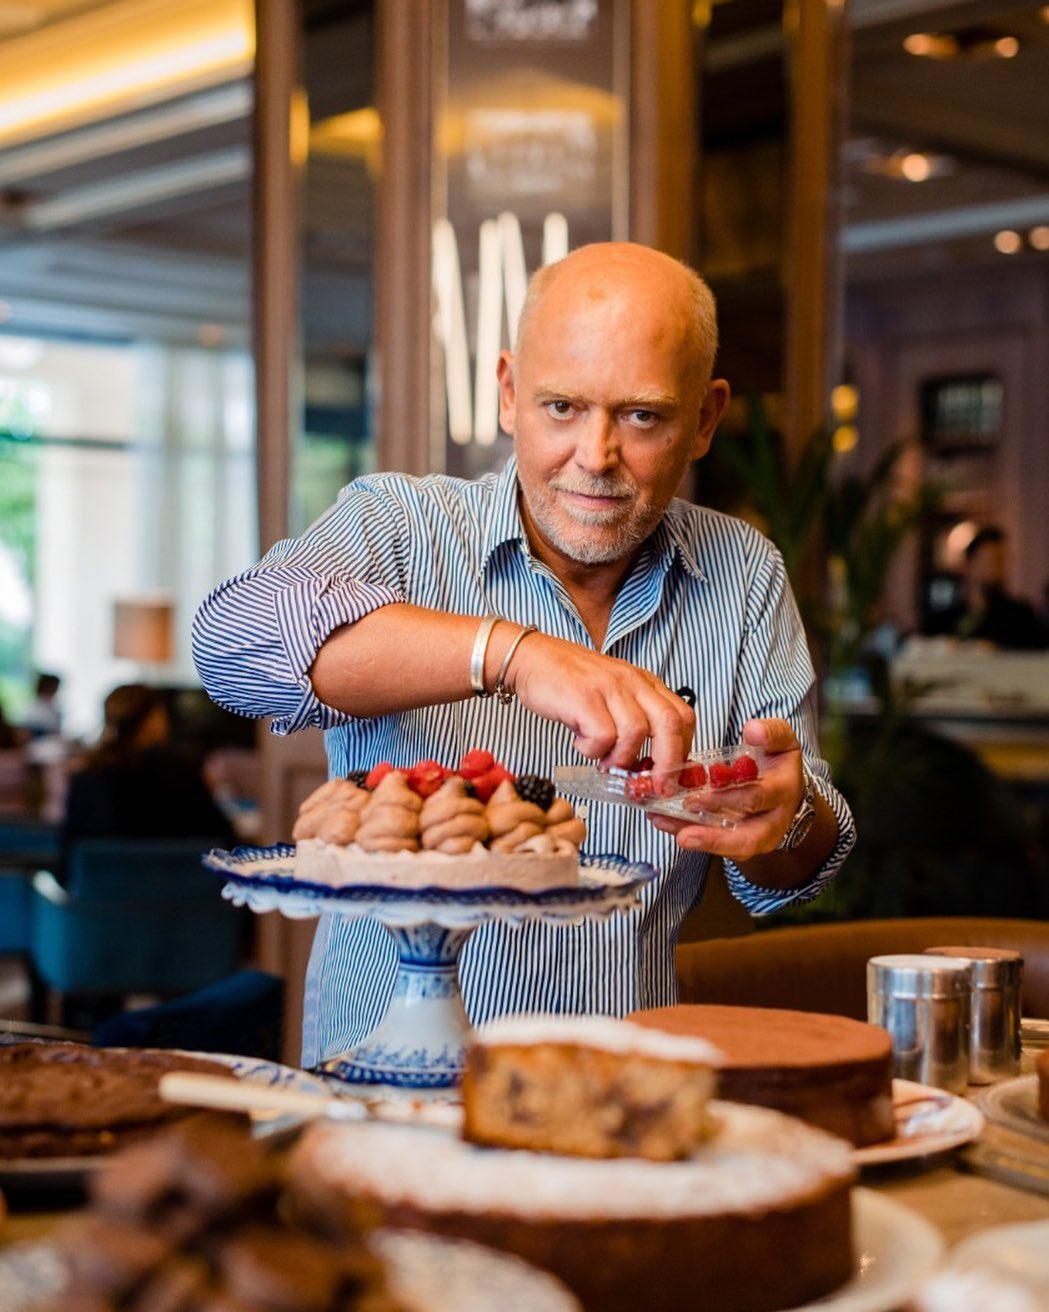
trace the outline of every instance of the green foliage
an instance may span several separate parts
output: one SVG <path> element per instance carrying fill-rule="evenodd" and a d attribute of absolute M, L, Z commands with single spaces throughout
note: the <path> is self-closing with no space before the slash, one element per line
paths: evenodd
<path fill-rule="evenodd" d="M 27 442 L 0 438 L 0 543 L 30 588 L 32 587 L 36 544 L 36 511 L 37 449 Z M 0 618 L 0 700 L 9 713 L 16 714 L 28 696 L 32 646 L 31 628 L 21 629 Z"/>

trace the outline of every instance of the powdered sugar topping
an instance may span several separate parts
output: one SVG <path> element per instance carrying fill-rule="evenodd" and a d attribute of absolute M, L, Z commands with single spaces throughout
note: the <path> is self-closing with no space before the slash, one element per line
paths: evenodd
<path fill-rule="evenodd" d="M 849 1144 L 768 1109 L 713 1102 L 711 1106 L 719 1125 L 717 1133 L 685 1162 L 659 1163 L 636 1159 L 594 1160 L 473 1146 L 440 1128 L 373 1123 L 313 1126 L 296 1152 L 297 1167 L 350 1195 L 367 1194 L 391 1206 L 408 1205 L 430 1210 L 578 1220 L 663 1218 L 749 1213 L 802 1201 L 821 1188 L 849 1183 L 854 1175 Z"/>

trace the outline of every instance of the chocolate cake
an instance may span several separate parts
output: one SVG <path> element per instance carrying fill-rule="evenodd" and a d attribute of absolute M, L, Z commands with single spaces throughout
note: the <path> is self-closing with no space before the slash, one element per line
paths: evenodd
<path fill-rule="evenodd" d="M 292 1156 L 295 1196 L 308 1212 L 352 1229 L 362 1221 L 464 1238 L 517 1255 L 563 1279 L 590 1312 L 678 1312 L 687 1307 L 710 1312 L 776 1312 L 821 1297 L 849 1279 L 853 1267 L 849 1190 L 855 1174 L 848 1144 L 767 1109 L 711 1103 L 717 1131 L 687 1160 L 667 1163 L 632 1158 L 599 1160 L 476 1147 L 439 1128 L 378 1123 L 311 1126 Z"/>
<path fill-rule="evenodd" d="M 844 1017 L 788 1010 L 710 1005 L 683 1005 L 634 1013 L 630 1020 L 674 1034 L 705 1038 L 723 1053 L 719 1069 L 718 1096 L 729 1101 L 767 1106 L 797 1117 L 861 1147 L 891 1138 L 895 1132 L 892 1098 L 892 1050 L 890 1036 L 880 1028 Z"/>
<path fill-rule="evenodd" d="M 298 1221 L 284 1187 L 283 1159 L 252 1139 L 246 1127 L 229 1118 L 210 1117 L 173 1127 L 113 1158 L 92 1185 L 92 1206 L 67 1224 L 57 1241 L 69 1276 L 59 1312 L 404 1312 L 386 1290 L 384 1264 L 366 1248 L 361 1233 L 343 1234 L 337 1241 Z"/>
<path fill-rule="evenodd" d="M 1049 1048 L 1038 1056 L 1035 1066 L 1038 1082 L 1038 1102 L 1039 1112 L 1042 1118 L 1049 1121 Z"/>
<path fill-rule="evenodd" d="M 154 1050 L 97 1049 L 75 1043 L 26 1043 L 0 1047 L 0 1160 L 78 1157 L 107 1153 L 166 1122 L 193 1114 L 193 1110 L 162 1101 L 158 1091 L 160 1077 L 167 1072 L 187 1070 L 234 1078 L 227 1065 L 174 1052 Z"/>
<path fill-rule="evenodd" d="M 669 1035 L 606 1017 L 521 1016 L 497 1021 L 476 1032 L 469 1047 L 462 1087 L 464 1138 L 475 1143 L 596 1158 L 633 1156 L 656 1160 L 674 1160 L 689 1156 L 710 1130 L 707 1107 L 714 1085 L 713 1065 L 721 1055 L 704 1041 Z"/>

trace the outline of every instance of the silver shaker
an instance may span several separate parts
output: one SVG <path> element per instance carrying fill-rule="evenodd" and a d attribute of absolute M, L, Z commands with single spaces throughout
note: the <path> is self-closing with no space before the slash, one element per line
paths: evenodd
<path fill-rule="evenodd" d="M 1021 1043 L 1021 990 L 1023 958 L 1019 952 L 1009 949 L 972 946 L 952 946 L 928 949 L 927 953 L 965 959 L 970 963 L 971 1010 L 969 1056 L 969 1083 L 988 1084 L 1020 1073 Z"/>
<path fill-rule="evenodd" d="M 876 956 L 867 963 L 868 1021 L 887 1030 L 892 1040 L 895 1076 L 959 1093 L 966 1090 L 969 1064 L 968 1049 L 970 1018 L 970 962 L 961 958 L 915 954 Z"/>

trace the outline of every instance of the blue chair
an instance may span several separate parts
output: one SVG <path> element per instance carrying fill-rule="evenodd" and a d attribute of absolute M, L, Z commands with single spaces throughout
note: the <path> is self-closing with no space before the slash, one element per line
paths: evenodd
<path fill-rule="evenodd" d="M 245 915 L 220 898 L 220 878 L 202 868 L 200 855 L 212 845 L 208 839 L 168 841 L 85 840 L 72 848 L 67 865 L 67 885 L 64 889 L 50 873 L 38 872 L 32 884 L 31 960 L 45 987 L 65 993 L 149 994 L 170 996 L 197 989 L 227 976 L 237 969 L 245 927 Z"/>
<path fill-rule="evenodd" d="M 274 1061 L 280 1061 L 283 1017 L 284 982 L 280 977 L 255 970 L 246 970 L 189 995 L 148 1008 L 125 1011 L 111 1017 L 95 1029 L 92 1041 L 99 1047 L 176 1048 L 205 1052 L 228 1053 Z"/>
<path fill-rule="evenodd" d="M 54 860 L 58 846 L 58 832 L 55 825 L 40 821 L 5 817 L 0 819 L 0 954 L 21 954 L 28 951 L 30 943 L 30 878 L 33 871 Z"/>

